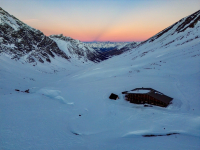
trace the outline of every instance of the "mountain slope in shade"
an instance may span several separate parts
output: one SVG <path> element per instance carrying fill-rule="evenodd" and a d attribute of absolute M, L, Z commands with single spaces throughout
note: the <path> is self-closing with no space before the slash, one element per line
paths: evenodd
<path fill-rule="evenodd" d="M 69 56 L 73 61 L 73 59 L 77 59 L 83 62 L 91 61 L 95 62 L 99 62 L 103 60 L 108 59 L 99 51 L 95 50 L 86 44 L 78 40 L 73 39 L 70 37 L 63 36 L 62 34 L 58 35 L 53 35 L 49 36 L 50 38 L 56 42 L 59 48 Z"/>
<path fill-rule="evenodd" d="M 37 64 L 37 62 L 41 62 L 42 63 L 47 62 L 51 62 L 51 61 L 55 56 L 56 55 L 65 59 L 69 59 L 69 58 L 64 52 L 60 50 L 55 42 L 48 37 L 44 35 L 41 31 L 35 29 L 27 25 L 8 13 L 1 8 L 0 9 L 0 55 L 5 54 L 12 58 L 13 59 L 17 60 L 22 59 L 27 62 L 29 63 L 33 63 Z"/>
<path fill-rule="evenodd" d="M 153 51 L 160 48 L 168 48 L 171 46 L 179 46 L 184 45 L 184 44 L 200 38 L 200 27 L 199 23 L 200 19 L 200 10 L 191 15 L 182 19 L 169 27 L 160 32 L 154 36 L 145 41 L 140 43 L 141 44 L 136 45 L 132 43 L 128 44 L 120 49 L 120 51 L 126 51 L 137 48 L 142 49 L 151 49 L 151 51 Z"/>
<path fill-rule="evenodd" d="M 113 49 L 109 51 L 104 52 L 105 55 L 110 58 L 116 55 L 119 55 L 127 51 L 127 47 L 126 49 L 123 48 L 127 46 L 130 50 L 131 49 L 137 46 L 139 44 L 136 42 L 132 42 L 129 44 L 124 45 L 126 46 L 120 46 Z"/>

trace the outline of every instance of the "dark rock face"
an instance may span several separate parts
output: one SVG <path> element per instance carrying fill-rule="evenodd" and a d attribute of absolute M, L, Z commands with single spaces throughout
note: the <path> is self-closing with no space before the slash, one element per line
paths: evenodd
<path fill-rule="evenodd" d="M 48 37 L 46 36 L 40 31 L 30 27 L 19 20 L 5 11 L 1 8 L 0 9 L 0 54 L 3 53 L 10 55 L 12 59 L 18 60 L 22 58 L 23 57 L 24 58 L 26 62 L 31 63 L 38 61 L 42 63 L 46 62 L 45 61 L 50 63 L 51 59 L 55 57 L 55 55 L 59 56 L 65 59 L 69 59 L 69 58 L 64 52 L 60 50 L 55 42 Z"/>
<path fill-rule="evenodd" d="M 70 57 L 72 57 L 74 55 L 78 56 L 78 59 L 82 58 L 86 61 L 90 60 L 96 63 L 104 60 L 108 58 L 101 52 L 96 50 L 88 46 L 84 43 L 78 40 L 73 39 L 70 37 L 63 36 L 62 34 L 58 35 L 53 35 L 49 36 L 50 38 L 56 42 L 59 47 L 59 45 L 60 41 L 68 43 L 64 49 L 68 51 Z M 60 48 L 61 49 L 64 47 Z"/>
<path fill-rule="evenodd" d="M 179 26 L 176 30 L 179 34 L 179 32 L 183 32 L 187 29 L 190 28 L 194 28 L 194 27 L 200 19 L 200 10 L 196 12 L 191 15 L 185 19 L 183 23 L 180 25 Z M 180 21 L 182 21 L 181 19 Z"/>
<path fill-rule="evenodd" d="M 178 135 L 180 133 L 169 133 L 167 134 L 153 134 L 141 135 L 144 137 L 154 137 L 161 136 L 165 136 Z"/>
<path fill-rule="evenodd" d="M 65 59 L 69 60 L 74 55 L 78 56 L 78 59 L 82 58 L 86 61 L 90 60 L 96 63 L 100 62 L 109 58 L 115 55 L 118 55 L 124 52 L 124 50 L 120 50 L 115 49 L 108 52 L 102 52 L 94 49 L 77 40 L 72 39 L 72 38 L 61 35 L 53 35 L 49 37 L 45 36 L 42 32 L 27 25 L 7 12 L 0 8 L 0 55 L 4 53 L 8 55 L 13 59 L 17 60 L 22 59 L 29 63 L 34 63 L 34 67 L 39 61 L 40 63 L 49 62 L 49 64 L 56 55 Z M 59 48 L 58 43 L 54 39 L 56 38 L 70 43 L 71 46 L 68 49 L 70 54 L 66 54 L 63 50 Z"/>
<path fill-rule="evenodd" d="M 107 57 L 113 57 L 111 56 L 119 55 L 127 51 L 136 47 L 137 47 L 137 43 L 135 42 L 131 42 L 133 43 L 127 44 L 127 46 L 125 46 L 120 49 L 115 48 L 115 49 L 102 53 Z"/>

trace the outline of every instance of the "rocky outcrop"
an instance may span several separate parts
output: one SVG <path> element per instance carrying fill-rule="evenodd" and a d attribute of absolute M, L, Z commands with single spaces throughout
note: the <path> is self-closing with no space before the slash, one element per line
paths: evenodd
<path fill-rule="evenodd" d="M 51 39 L 43 34 L 42 32 L 27 25 L 18 19 L 8 13 L 1 8 L 0 9 L 0 56 L 3 52 L 4 53 L 8 55 L 13 59 L 17 60 L 22 59 L 29 63 L 33 63 L 42 62 L 40 63 L 48 62 L 50 63 L 51 61 L 55 56 L 56 55 L 63 58 L 68 60 L 69 58 L 64 52 L 60 50 L 56 43 Z"/>
<path fill-rule="evenodd" d="M 92 48 L 88 46 L 84 43 L 78 40 L 73 39 L 70 37 L 63 36 L 62 34 L 59 35 L 53 35 L 49 36 L 51 39 L 55 41 L 61 50 L 65 52 L 68 56 L 79 59 L 80 60 L 87 62 L 87 61 L 91 61 L 96 62 L 96 63 L 104 60 L 108 58 L 99 51 L 95 50 Z"/>

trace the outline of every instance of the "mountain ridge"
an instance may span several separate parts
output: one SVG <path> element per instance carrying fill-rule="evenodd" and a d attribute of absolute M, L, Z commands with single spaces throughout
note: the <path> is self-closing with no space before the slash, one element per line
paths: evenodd
<path fill-rule="evenodd" d="M 86 45 L 91 47 L 96 50 L 101 51 L 106 51 L 111 50 L 116 48 L 125 46 L 127 44 L 131 42 L 113 42 L 107 41 L 105 42 L 84 42 Z"/>
<path fill-rule="evenodd" d="M 89 61 L 91 61 L 97 63 L 106 59 L 107 59 L 107 57 L 103 55 L 100 51 L 94 49 L 83 42 L 79 41 L 81 40 L 76 40 L 70 37 L 63 36 L 63 34 L 58 34 L 60 35 L 50 35 L 49 37 L 56 42 L 60 49 L 66 53 L 66 54 L 71 57 L 69 58 L 73 58 L 77 59 L 82 60 L 83 63 Z"/>
<path fill-rule="evenodd" d="M 79 63 L 83 61 L 82 57 L 77 63 L 71 61 L 76 59 L 69 59 L 71 62 L 65 60 L 55 54 L 55 59 L 51 59 L 51 63 L 39 63 L 35 67 L 12 60 L 4 55 L 0 57 L 0 145 L 0 149 L 13 149 L 17 150 L 28 149 L 38 150 L 43 149 L 67 149 L 71 150 L 82 149 L 100 150 L 104 149 L 115 150 L 135 149 L 164 150 L 168 149 L 175 150 L 199 150 L 200 146 L 200 91 L 200 41 L 199 37 L 200 33 L 200 22 L 198 21 L 193 28 L 188 28 L 182 32 L 178 33 L 174 33 L 178 26 L 185 21 L 183 20 L 158 38 L 151 42 L 147 42 L 141 45 L 131 43 L 126 49 L 113 51 L 113 56 L 118 52 L 122 54 L 98 63 Z M 166 108 L 162 108 L 157 106 L 147 107 L 142 104 L 135 104 L 127 102 L 122 92 L 141 87 L 152 88 L 173 98 L 172 103 Z M 81 46 L 80 42 L 70 38 L 61 37 L 57 39 L 64 46 L 69 53 L 65 42 L 70 41 L 66 44 Z M 109 100 L 110 93 L 116 93 L 120 98 L 116 100 Z M 74 49 L 68 56 L 81 56 L 78 54 L 74 54 Z M 188 25 L 179 29 L 181 30 L 188 26 Z M 191 22 L 194 22 L 194 17 Z"/>
<path fill-rule="evenodd" d="M 54 59 L 56 55 L 65 59 L 69 61 L 74 58 L 83 62 L 91 61 L 97 63 L 112 57 L 134 49 L 140 48 L 146 49 L 150 47 L 153 49 L 157 49 L 162 47 L 166 47 L 166 48 L 175 43 L 177 43 L 176 46 L 178 46 L 191 41 L 200 37 L 199 26 L 195 28 L 197 24 L 200 19 L 200 10 L 182 19 L 143 42 L 137 42 L 125 43 L 125 46 L 116 44 L 115 42 L 113 46 L 116 48 L 104 52 L 100 51 L 99 45 L 103 46 L 108 48 L 109 46 L 105 44 L 113 44 L 113 42 L 109 42 L 100 43 L 102 42 L 93 43 L 91 44 L 96 44 L 96 51 L 90 44 L 76 40 L 70 37 L 66 37 L 61 34 L 59 35 L 52 35 L 48 37 L 46 36 L 40 31 L 29 26 L 7 12 L 0 8 L 0 54 L 4 53 L 8 55 L 13 59 L 17 60 L 21 59 L 25 61 L 25 62 L 37 64 L 37 62 L 43 63 L 46 62 L 50 63 L 52 59 Z M 196 31 L 186 31 L 194 27 Z M 63 43 L 65 46 L 64 48 Z"/>
<path fill-rule="evenodd" d="M 131 49 L 137 48 L 148 43 L 153 43 L 155 41 L 159 40 L 161 38 L 163 44 L 161 45 L 164 46 L 165 46 L 170 44 L 174 42 L 174 41 L 178 39 L 176 37 L 175 39 L 170 41 L 164 45 L 163 42 L 166 39 L 163 39 L 176 34 L 179 34 L 190 28 L 194 28 L 196 24 L 200 21 L 200 10 L 199 10 L 194 13 L 188 16 L 181 19 L 175 23 L 168 27 L 151 37 L 145 41 L 142 42 L 137 45 L 133 45 L 132 43 L 128 44 L 120 49 L 120 51 L 127 51 Z M 182 40 L 185 36 L 186 35 L 181 36 L 180 34 L 179 40 Z M 199 38 L 200 36 L 199 36 L 200 34 L 197 34 L 195 38 Z M 173 33 L 168 33 L 171 32 Z M 161 37 L 164 36 L 166 37 Z M 189 32 L 188 34 L 190 34 Z"/>
<path fill-rule="evenodd" d="M 48 62 L 50 63 L 51 61 L 55 56 L 56 55 L 63 58 L 67 60 L 69 60 L 69 58 L 65 53 L 60 50 L 55 42 L 46 36 L 40 31 L 29 26 L 7 12 L 1 8 L 0 9 L 0 39 L 1 45 L 0 50 L 0 54 L 5 53 L 11 57 L 11 59 L 20 60 L 18 59 L 23 59 L 25 62 L 37 64 L 37 62 L 44 63 L 44 62 Z"/>

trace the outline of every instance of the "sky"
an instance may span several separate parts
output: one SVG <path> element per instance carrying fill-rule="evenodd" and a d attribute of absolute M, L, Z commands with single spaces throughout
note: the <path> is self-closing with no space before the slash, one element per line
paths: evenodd
<path fill-rule="evenodd" d="M 144 41 L 176 22 L 200 9 L 200 0 L 0 0 L 0 6 L 6 11 L 32 27 L 40 30 L 47 36 L 54 34 L 62 34 L 85 42 L 98 41 L 128 42 L 135 41 Z"/>

